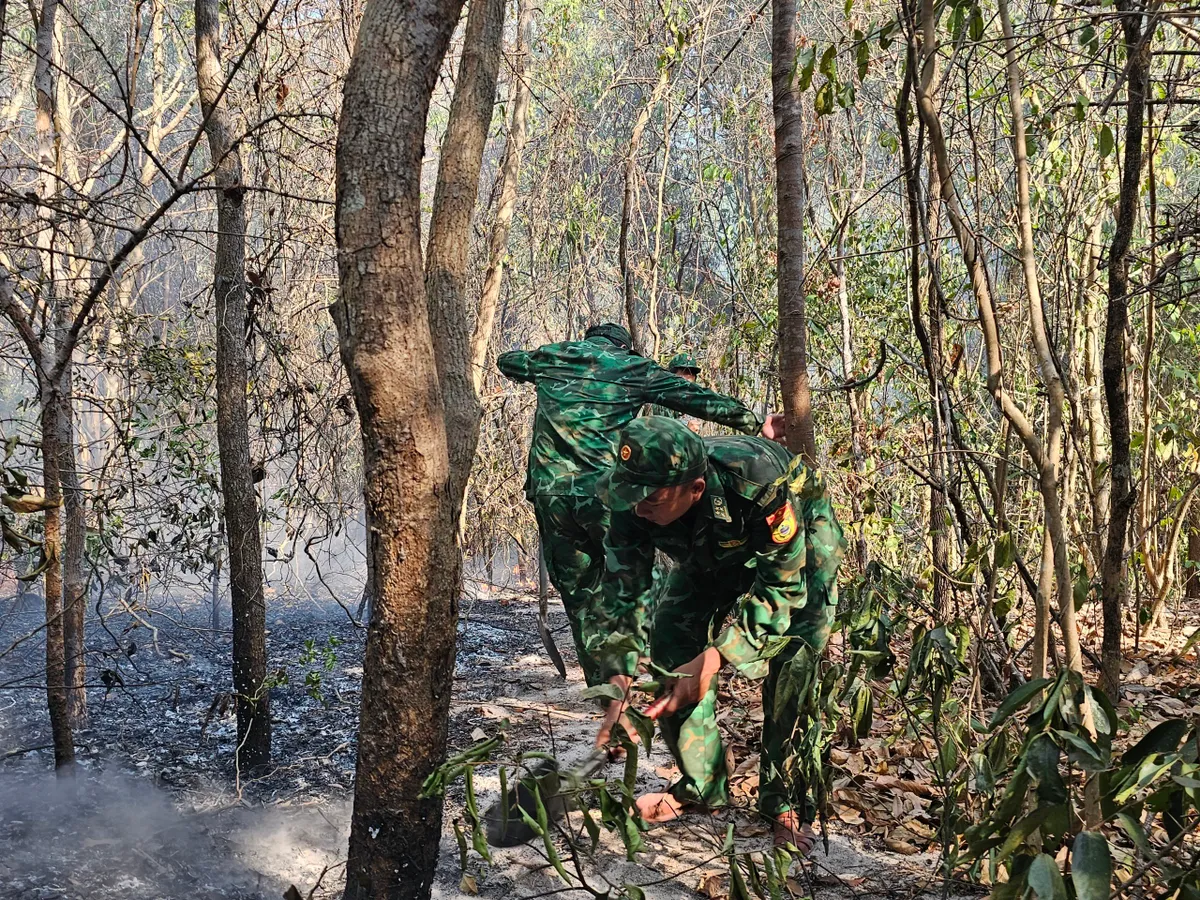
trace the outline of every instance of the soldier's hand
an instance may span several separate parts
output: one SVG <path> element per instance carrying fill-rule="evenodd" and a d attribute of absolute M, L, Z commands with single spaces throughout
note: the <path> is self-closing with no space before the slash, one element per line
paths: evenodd
<path fill-rule="evenodd" d="M 651 704 L 644 712 L 647 717 L 654 719 L 669 715 L 695 704 L 706 694 L 713 680 L 720 670 L 723 660 L 719 652 L 714 648 L 710 647 L 690 661 L 674 670 L 675 674 L 683 676 L 672 680 L 672 685 L 669 690 Z"/>
<path fill-rule="evenodd" d="M 609 679 L 609 683 L 615 685 L 621 690 L 622 699 L 618 701 L 609 701 L 605 709 L 605 714 L 599 731 L 595 740 L 595 747 L 606 747 L 612 742 L 612 730 L 619 720 L 632 741 L 637 741 L 637 732 L 628 721 L 624 718 L 624 714 L 629 705 L 629 689 L 633 681 L 632 677 L 620 675 L 615 675 Z"/>
<path fill-rule="evenodd" d="M 780 413 L 774 413 L 768 415 L 762 427 L 761 432 L 762 436 L 780 443 L 786 442 L 786 420 L 784 414 Z"/>

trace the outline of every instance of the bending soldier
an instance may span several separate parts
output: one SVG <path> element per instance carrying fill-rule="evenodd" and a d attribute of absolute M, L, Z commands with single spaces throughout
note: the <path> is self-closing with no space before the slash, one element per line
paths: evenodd
<path fill-rule="evenodd" d="M 599 681 L 598 668 L 582 644 L 582 623 L 594 610 L 604 570 L 603 541 L 609 520 L 608 510 L 596 495 L 596 482 L 612 463 L 615 437 L 646 403 L 657 404 L 751 434 L 761 431 L 771 438 L 781 426 L 781 417 L 771 416 L 766 423 L 740 402 L 701 387 L 632 352 L 629 331 L 615 323 L 589 327 L 583 340 L 546 345 L 532 352 L 514 351 L 501 354 L 496 362 L 501 372 L 512 380 L 536 384 L 537 402 L 525 487 L 526 496 L 533 504 L 550 580 L 561 595 L 570 623 L 579 659 L 589 686 Z"/>
<path fill-rule="evenodd" d="M 728 774 L 715 714 L 717 674 L 726 661 L 751 678 L 766 673 L 760 775 L 760 811 L 775 821 L 775 842 L 809 853 L 816 840 L 811 825 L 815 815 L 807 786 L 784 780 L 786 753 L 799 716 L 795 695 L 775 696 L 781 673 L 804 643 L 821 653 L 827 640 L 837 602 L 836 574 L 847 544 L 820 479 L 779 444 L 751 436 L 700 438 L 675 419 L 647 416 L 632 421 L 620 435 L 616 463 L 599 487 L 613 510 L 605 545 L 607 570 L 600 613 L 587 637 L 607 678 L 626 693 L 648 642 L 652 662 L 680 675 L 646 712 L 656 718 L 682 775 L 666 794 L 646 794 L 637 805 L 647 821 L 667 821 L 691 806 L 711 808 L 726 804 Z M 678 562 L 656 597 L 652 624 L 647 621 L 656 548 Z M 626 704 L 611 703 L 596 743 L 603 747 Z"/>

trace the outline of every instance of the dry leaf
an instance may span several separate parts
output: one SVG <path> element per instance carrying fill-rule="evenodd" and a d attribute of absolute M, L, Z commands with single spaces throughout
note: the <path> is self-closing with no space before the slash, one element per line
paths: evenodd
<path fill-rule="evenodd" d="M 696 892 L 705 897 L 715 900 L 727 897 L 727 895 L 723 888 L 721 872 L 711 871 L 702 873 L 696 888 Z"/>
<path fill-rule="evenodd" d="M 476 727 L 471 734 L 472 741 L 482 741 L 487 739 L 487 733 L 482 728 Z"/>
<path fill-rule="evenodd" d="M 884 844 L 886 848 L 894 852 L 904 855 L 914 855 L 921 852 L 919 848 L 907 842 L 893 839 L 889 837 L 884 839 Z"/>
<path fill-rule="evenodd" d="M 477 895 L 479 892 L 477 881 L 474 875 L 469 873 L 464 873 L 460 881 L 459 888 L 461 892 L 472 895 Z"/>

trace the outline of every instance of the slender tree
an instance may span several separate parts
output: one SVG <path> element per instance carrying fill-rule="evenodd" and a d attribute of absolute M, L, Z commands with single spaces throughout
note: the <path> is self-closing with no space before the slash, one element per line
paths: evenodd
<path fill-rule="evenodd" d="M 216 184 L 217 232 L 214 265 L 216 347 L 217 431 L 228 554 L 233 633 L 233 679 L 237 702 L 237 759 L 241 769 L 255 769 L 269 763 L 271 746 L 269 699 L 266 682 L 265 607 L 259 515 L 250 449 L 247 401 L 245 239 L 246 231 L 245 196 L 241 160 L 233 124 L 222 95 L 225 86 L 221 60 L 219 0 L 195 0 L 195 30 L 197 82 Z"/>

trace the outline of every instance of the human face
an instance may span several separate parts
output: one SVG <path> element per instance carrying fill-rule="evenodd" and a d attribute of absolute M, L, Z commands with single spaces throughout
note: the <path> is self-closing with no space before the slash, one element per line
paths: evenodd
<path fill-rule="evenodd" d="M 659 526 L 666 526 L 676 521 L 688 512 L 691 508 L 703 495 L 705 488 L 705 480 L 700 477 L 691 482 L 676 486 L 660 488 L 636 505 L 634 510 L 637 515 Z"/>

